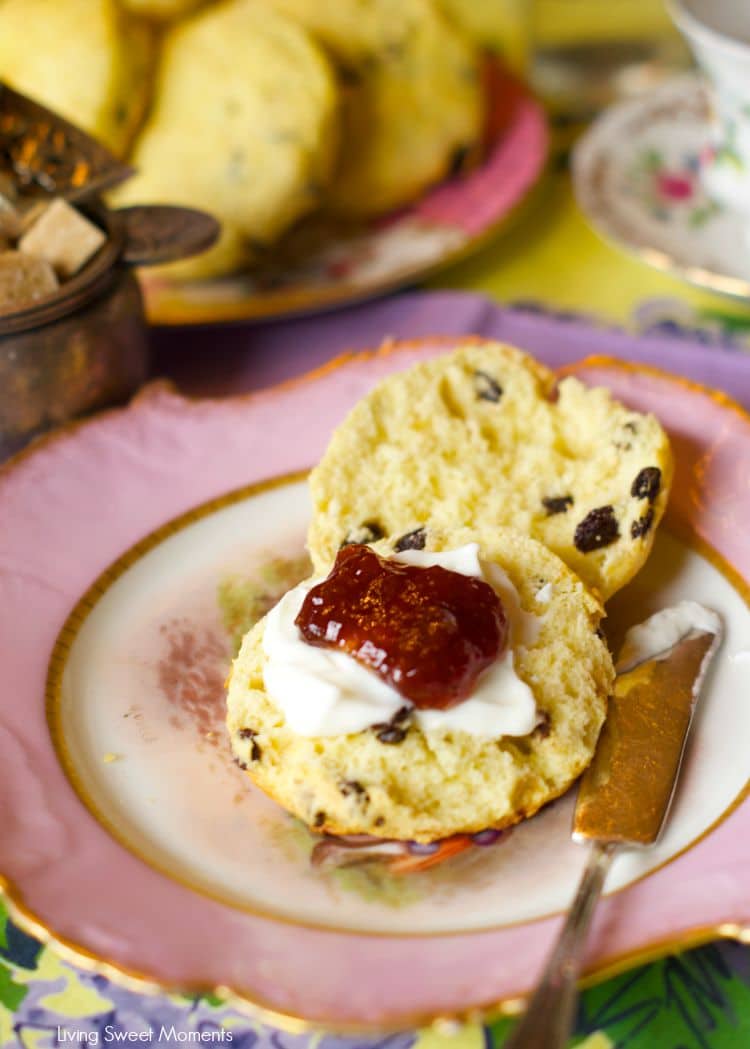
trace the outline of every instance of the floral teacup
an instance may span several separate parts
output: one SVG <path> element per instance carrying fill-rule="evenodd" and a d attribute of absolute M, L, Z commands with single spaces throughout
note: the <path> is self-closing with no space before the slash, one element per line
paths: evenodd
<path fill-rule="evenodd" d="M 745 214 L 750 228 L 750 0 L 668 0 L 672 16 L 687 40 L 696 58 L 712 87 L 714 114 L 712 140 L 706 144 L 701 167 L 701 179 L 710 196 L 730 208 Z"/>

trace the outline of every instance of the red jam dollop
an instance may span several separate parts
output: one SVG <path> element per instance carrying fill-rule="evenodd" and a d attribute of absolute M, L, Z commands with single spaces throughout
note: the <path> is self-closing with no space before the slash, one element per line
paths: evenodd
<path fill-rule="evenodd" d="M 305 641 L 316 646 L 343 650 L 380 676 L 418 709 L 447 709 L 469 697 L 481 673 L 500 656 L 507 646 L 508 625 L 503 606 L 494 589 L 482 580 L 436 566 L 418 567 L 384 559 L 363 544 L 343 546 L 328 577 L 308 591 L 295 621 Z"/>

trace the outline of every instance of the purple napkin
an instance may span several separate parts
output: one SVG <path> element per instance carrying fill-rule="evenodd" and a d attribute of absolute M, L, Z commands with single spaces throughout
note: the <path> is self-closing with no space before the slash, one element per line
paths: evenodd
<path fill-rule="evenodd" d="M 170 377 L 183 392 L 193 395 L 221 396 L 265 387 L 316 368 L 342 352 L 374 347 L 387 338 L 411 339 L 435 335 L 478 334 L 508 342 L 529 351 L 554 368 L 591 355 L 605 355 L 657 366 L 726 392 L 750 408 L 750 356 L 720 345 L 708 345 L 695 332 L 662 332 L 636 335 L 573 315 L 552 314 L 533 307 L 502 307 L 475 293 L 410 291 L 333 313 L 266 324 L 202 329 L 162 329 L 154 332 L 154 375 Z"/>

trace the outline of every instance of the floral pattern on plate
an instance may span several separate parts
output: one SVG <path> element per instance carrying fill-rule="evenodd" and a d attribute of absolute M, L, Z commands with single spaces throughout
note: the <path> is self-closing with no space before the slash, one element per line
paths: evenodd
<path fill-rule="evenodd" d="M 573 154 L 574 186 L 578 203 L 594 227 L 606 238 L 660 269 L 671 271 L 698 285 L 727 294 L 750 297 L 750 245 L 742 216 L 712 200 L 701 185 L 700 172 L 711 155 L 710 107 L 707 90 L 699 77 L 691 74 L 669 81 L 648 94 L 613 106 L 596 121 L 579 142 Z"/>
<path fill-rule="evenodd" d="M 722 211 L 720 205 L 706 197 L 700 183 L 701 156 L 695 152 L 689 152 L 675 159 L 668 158 L 662 149 L 646 146 L 636 158 L 631 171 L 633 195 L 642 202 L 654 219 L 663 222 L 685 223 L 693 229 L 698 229 Z"/>

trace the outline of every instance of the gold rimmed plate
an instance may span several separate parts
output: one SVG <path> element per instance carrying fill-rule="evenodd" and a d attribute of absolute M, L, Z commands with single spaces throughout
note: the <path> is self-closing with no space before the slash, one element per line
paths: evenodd
<path fill-rule="evenodd" d="M 332 875 L 311 870 L 309 835 L 253 788 L 231 761 L 223 728 L 223 680 L 240 632 L 306 570 L 303 545 L 308 509 L 304 476 L 297 472 L 322 452 L 331 423 L 382 375 L 447 348 L 437 339 L 348 359 L 303 381 L 252 397 L 193 403 L 157 387 L 126 410 L 109 413 L 44 442 L 0 473 L 6 529 L 0 610 L 8 698 L 0 706 L 5 759 L 0 776 L 13 818 L 0 845 L 0 864 L 14 912 L 110 973 L 124 972 L 165 988 L 228 988 L 247 1008 L 256 1007 L 277 1023 L 302 1020 L 341 1029 L 401 1027 L 441 1016 L 466 1016 L 487 1008 L 511 1008 L 530 986 L 550 936 L 554 915 L 565 908 L 583 859 L 568 839 L 569 802 L 564 799 L 496 845 L 410 880 L 359 871 Z M 622 857 L 595 933 L 588 971 L 604 973 L 641 955 L 719 934 L 741 934 L 748 923 L 742 869 L 747 857 L 744 740 L 750 727 L 740 686 L 750 644 L 746 578 L 750 577 L 750 547 L 737 528 L 750 487 L 741 480 L 750 440 L 750 421 L 738 408 L 663 374 L 596 360 L 578 370 L 585 380 L 605 383 L 636 408 L 656 411 L 674 434 L 679 467 L 671 518 L 643 575 L 611 605 L 612 631 L 664 603 L 689 595 L 719 608 L 728 626 L 727 642 L 706 694 L 670 831 L 654 854 Z"/>

